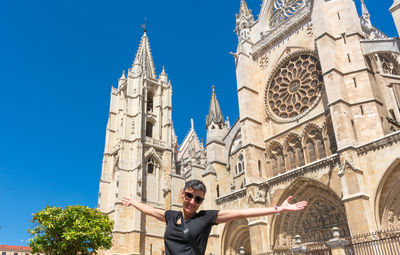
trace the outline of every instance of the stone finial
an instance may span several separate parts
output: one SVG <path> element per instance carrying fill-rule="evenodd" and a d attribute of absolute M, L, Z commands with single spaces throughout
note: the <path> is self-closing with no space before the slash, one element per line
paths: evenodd
<path fill-rule="evenodd" d="M 194 122 L 192 117 L 191 120 L 191 129 L 194 129 Z"/>
<path fill-rule="evenodd" d="M 340 238 L 340 229 L 337 227 L 333 227 L 331 231 L 332 231 L 333 238 Z"/>
<path fill-rule="evenodd" d="M 167 83 L 168 81 L 168 76 L 165 71 L 165 66 L 163 66 L 162 71 L 159 76 L 159 78 L 163 83 Z"/>
<path fill-rule="evenodd" d="M 163 65 L 161 74 L 159 75 L 166 75 L 165 68 L 165 66 Z"/>
<path fill-rule="evenodd" d="M 298 246 L 299 245 L 302 243 L 301 236 L 299 235 L 297 235 L 293 238 L 295 238 L 295 242 Z"/>
<path fill-rule="evenodd" d="M 123 72 L 120 78 L 120 80 L 125 80 L 126 78 L 125 74 L 125 70 L 123 70 Z"/>

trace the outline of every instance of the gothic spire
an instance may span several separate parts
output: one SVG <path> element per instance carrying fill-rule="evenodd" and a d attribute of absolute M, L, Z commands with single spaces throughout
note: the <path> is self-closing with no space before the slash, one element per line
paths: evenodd
<path fill-rule="evenodd" d="M 245 0 L 241 0 L 240 8 L 239 13 L 239 17 L 242 16 L 247 17 L 251 15 L 252 17 L 251 11 L 249 9 Z"/>
<path fill-rule="evenodd" d="M 249 39 L 249 35 L 250 29 L 252 25 L 254 22 L 254 17 L 252 14 L 250 9 L 249 9 L 245 0 L 241 0 L 239 14 L 236 14 L 236 22 L 235 31 L 237 34 L 239 41 L 247 40 Z"/>
<path fill-rule="evenodd" d="M 138 64 L 142 66 L 143 73 L 149 78 L 156 79 L 156 75 L 155 70 L 153 59 L 150 48 L 149 40 L 147 36 L 146 29 L 141 39 L 141 41 L 136 55 L 133 65 Z"/>
<path fill-rule="evenodd" d="M 217 99 L 214 86 L 212 86 L 212 94 L 209 109 L 209 113 L 207 117 L 206 118 L 206 123 L 207 127 L 209 126 L 211 122 L 213 122 L 221 126 L 224 124 L 224 117 L 221 111 L 219 103 Z"/>
<path fill-rule="evenodd" d="M 362 17 L 362 19 L 363 19 L 368 23 L 366 24 L 371 25 L 370 16 L 370 14 L 368 10 L 364 1 L 365 0 L 361 0 Z"/>

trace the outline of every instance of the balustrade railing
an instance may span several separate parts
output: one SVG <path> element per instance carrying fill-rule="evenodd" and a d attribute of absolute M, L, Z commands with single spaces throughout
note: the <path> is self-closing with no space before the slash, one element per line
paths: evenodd
<path fill-rule="evenodd" d="M 266 253 L 258 254 L 256 255 L 290 255 L 294 254 L 317 255 L 332 255 L 332 249 L 339 249 L 335 244 L 333 247 L 329 243 L 333 242 L 337 244 L 342 243 L 343 245 L 339 247 L 342 252 L 334 254 L 359 255 L 400 255 L 400 228 L 384 230 L 343 238 L 340 237 L 339 228 L 333 228 L 333 238 L 328 241 L 324 240 L 317 242 L 302 242 L 300 236 L 296 236 L 296 245 L 298 246 L 290 249 L 277 249 Z"/>

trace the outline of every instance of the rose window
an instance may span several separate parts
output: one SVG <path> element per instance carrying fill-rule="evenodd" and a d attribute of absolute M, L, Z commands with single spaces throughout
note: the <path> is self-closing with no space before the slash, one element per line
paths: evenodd
<path fill-rule="evenodd" d="M 296 120 L 303 116 L 315 106 L 321 96 L 321 90 L 323 82 L 321 67 L 315 53 L 311 51 L 300 51 L 284 59 L 273 72 L 266 89 L 266 93 L 265 100 L 267 111 L 272 118 L 278 121 L 287 122 Z"/>
<path fill-rule="evenodd" d="M 304 0 L 275 0 L 274 2 L 274 6 L 270 20 L 270 28 L 274 27 L 281 22 L 287 19 L 299 9 L 304 4 Z"/>

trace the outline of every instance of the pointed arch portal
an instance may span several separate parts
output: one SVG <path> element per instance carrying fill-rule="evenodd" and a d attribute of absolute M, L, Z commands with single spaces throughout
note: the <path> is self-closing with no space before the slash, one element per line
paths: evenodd
<path fill-rule="evenodd" d="M 243 247 L 245 250 L 245 254 L 251 254 L 250 235 L 248 222 L 246 219 L 244 219 L 233 221 L 225 225 L 222 239 L 223 255 L 239 255 L 239 249 Z"/>
<path fill-rule="evenodd" d="M 289 195 L 293 195 L 292 203 L 305 200 L 309 203 L 305 210 L 299 212 L 285 213 L 275 217 L 273 223 L 273 250 L 286 249 L 295 246 L 294 236 L 299 235 L 304 243 L 324 240 L 328 240 L 332 238 L 331 231 L 332 227 L 338 227 L 341 232 L 341 236 L 346 237 L 350 235 L 344 204 L 341 200 L 331 189 L 316 181 L 308 179 L 298 179 L 291 187 L 282 198 L 281 204 Z"/>
<path fill-rule="evenodd" d="M 400 185 L 397 183 L 400 178 L 400 159 L 396 159 L 387 170 L 379 185 L 377 192 L 376 209 L 377 210 L 376 214 L 378 217 L 378 222 L 382 227 L 387 229 L 398 228 L 400 227 Z"/>

